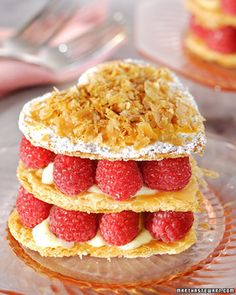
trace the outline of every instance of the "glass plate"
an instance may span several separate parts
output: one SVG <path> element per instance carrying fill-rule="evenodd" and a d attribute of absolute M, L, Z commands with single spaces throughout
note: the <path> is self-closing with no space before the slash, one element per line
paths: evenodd
<path fill-rule="evenodd" d="M 198 287 L 231 288 L 235 287 L 236 267 L 236 222 L 235 218 L 236 208 L 235 190 L 236 182 L 236 147 L 214 135 L 209 135 L 207 148 L 203 158 L 198 159 L 200 166 L 220 172 L 220 177 L 216 179 L 209 179 L 209 191 L 205 192 L 205 204 L 206 212 L 197 215 L 197 223 L 196 227 L 198 242 L 190 249 L 178 255 L 158 255 L 147 258 L 128 259 L 116 258 L 111 260 L 86 257 L 82 259 L 78 257 L 66 258 L 44 258 L 33 251 L 22 248 L 6 230 L 6 221 L 9 213 L 14 205 L 18 185 L 15 175 L 15 171 L 18 159 L 18 147 L 0 148 L 0 161 L 1 165 L 0 176 L 1 197 L 0 226 L 0 236 L 1 240 L 0 255 L 1 259 L 0 268 L 0 292 L 7 294 L 7 292 L 17 292 L 25 294 L 129 294 L 137 293 L 146 294 L 176 294 L 176 288 Z M 8 242 L 6 238 L 8 234 Z"/>
<path fill-rule="evenodd" d="M 136 49 L 144 56 L 158 63 L 169 67 L 186 77 L 207 86 L 213 87 L 217 89 L 232 91 L 236 90 L 236 69 L 227 69 L 219 66 L 213 63 L 206 62 L 188 53 L 183 46 L 183 37 L 188 26 L 189 13 L 185 9 L 183 3 L 185 1 L 175 0 L 150 0 L 148 1 L 141 1 L 137 7 L 135 18 L 135 41 Z"/>

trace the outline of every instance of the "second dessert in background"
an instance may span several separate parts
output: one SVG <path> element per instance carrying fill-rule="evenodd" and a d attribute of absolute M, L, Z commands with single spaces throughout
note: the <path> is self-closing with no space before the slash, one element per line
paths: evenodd
<path fill-rule="evenodd" d="M 236 0 L 186 0 L 186 6 L 192 15 L 190 20 L 188 32 L 184 42 L 186 47 L 189 51 L 202 59 L 210 62 L 214 62 L 224 67 L 232 68 L 236 68 Z"/>

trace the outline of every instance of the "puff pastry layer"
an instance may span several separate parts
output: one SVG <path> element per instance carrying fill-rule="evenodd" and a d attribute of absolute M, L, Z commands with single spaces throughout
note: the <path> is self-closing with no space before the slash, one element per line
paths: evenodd
<path fill-rule="evenodd" d="M 160 210 L 186 211 L 199 212 L 201 209 L 202 196 L 199 190 L 199 185 L 196 176 L 193 176 L 189 183 L 182 191 L 174 192 L 159 192 L 153 195 L 141 195 L 129 200 L 120 202 L 105 194 L 90 193 L 86 192 L 72 197 L 64 195 L 53 185 L 42 184 L 40 174 L 35 170 L 26 168 L 22 162 L 20 162 L 18 167 L 17 174 L 19 180 L 23 187 L 37 198 L 47 203 L 56 205 L 68 210 L 74 210 L 97 213 L 120 212 L 126 210 L 131 210 L 137 212 L 154 212 Z"/>
<path fill-rule="evenodd" d="M 81 256 L 86 255 L 90 255 L 96 257 L 106 258 L 119 257 L 133 258 L 140 257 L 148 257 L 152 255 L 159 254 L 177 254 L 186 250 L 192 246 L 196 241 L 196 237 L 194 229 L 191 229 L 187 235 L 181 240 L 176 242 L 170 243 L 165 243 L 158 241 L 153 240 L 147 244 L 143 245 L 138 248 L 130 250 L 121 250 L 120 248 L 112 246 L 104 246 L 97 248 L 89 245 L 85 243 L 77 243 L 71 248 L 66 248 L 60 247 L 54 248 L 48 247 L 44 248 L 42 247 L 38 247 L 35 243 L 32 234 L 32 230 L 23 226 L 20 220 L 18 213 L 14 210 L 9 217 L 8 222 L 9 229 L 14 238 L 24 246 L 32 250 L 39 252 L 41 256 L 54 257 L 65 257 L 78 255 Z"/>
<path fill-rule="evenodd" d="M 105 63 L 87 71 L 93 70 L 92 76 L 85 72 L 82 76 L 87 76 L 88 82 L 83 84 L 79 83 L 75 86 L 61 92 L 55 91 L 29 101 L 22 109 L 19 119 L 19 128 L 25 136 L 33 145 L 42 147 L 52 151 L 57 154 L 62 154 L 92 159 L 127 160 L 137 160 L 135 161 L 161 159 L 165 157 L 179 157 L 193 153 L 202 153 L 206 142 L 203 122 L 204 120 L 200 113 L 193 97 L 174 74 L 165 68 L 155 68 L 149 65 L 144 65 L 138 61 L 116 61 Z"/>

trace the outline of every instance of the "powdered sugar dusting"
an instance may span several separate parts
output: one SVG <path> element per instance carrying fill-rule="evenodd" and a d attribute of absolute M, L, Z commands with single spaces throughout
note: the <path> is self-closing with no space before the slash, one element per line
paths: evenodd
<path fill-rule="evenodd" d="M 202 146 L 204 146 L 206 141 L 204 133 L 200 133 L 194 134 L 191 139 L 188 134 L 182 134 L 183 137 L 188 138 L 189 136 L 189 141 L 182 146 L 175 146 L 171 144 L 162 142 L 157 142 L 153 144 L 147 146 L 139 150 L 136 150 L 132 147 L 126 147 L 122 149 L 118 152 L 113 152 L 107 147 L 102 147 L 97 144 L 93 142 L 89 143 L 86 143 L 80 140 L 76 143 L 72 143 L 69 138 L 63 137 L 58 136 L 51 128 L 37 128 L 31 125 L 26 122 L 27 115 L 29 114 L 32 103 L 38 100 L 46 99 L 50 94 L 47 94 L 42 97 L 37 98 L 27 103 L 24 107 L 20 115 L 19 122 L 19 127 L 20 129 L 27 139 L 31 141 L 34 145 L 53 150 L 55 153 L 59 154 L 72 153 L 77 151 L 96 155 L 101 158 L 122 159 L 137 159 L 141 157 L 146 156 L 151 159 L 155 157 L 156 154 L 166 154 L 172 153 L 176 155 L 181 154 L 190 154 L 193 152 L 201 152 Z M 44 141 L 42 140 L 46 134 L 49 136 L 49 141 Z"/>
<path fill-rule="evenodd" d="M 102 146 L 95 142 L 86 143 L 80 139 L 76 143 L 72 143 L 70 139 L 66 137 L 59 137 L 51 127 L 34 126 L 30 124 L 29 117 L 32 104 L 38 101 L 46 101 L 50 94 L 50 92 L 40 97 L 33 99 L 24 106 L 21 112 L 19 120 L 19 127 L 22 132 L 34 145 L 43 147 L 51 150 L 58 154 L 65 154 L 79 152 L 93 155 L 98 158 L 117 159 L 122 159 L 126 160 L 131 159 L 138 159 L 144 157 L 150 159 L 155 159 L 157 154 L 170 154 L 177 155 L 190 154 L 193 152 L 200 153 L 204 147 L 206 142 L 204 131 L 193 134 L 185 133 L 180 133 L 181 137 L 186 138 L 186 142 L 181 146 L 176 146 L 172 144 L 158 141 L 158 142 L 149 145 L 136 151 L 132 146 L 128 146 L 119 150 L 118 152 L 112 150 L 108 147 Z M 198 110 L 195 100 L 186 88 L 181 83 L 177 77 L 173 74 L 173 82 L 170 82 L 170 91 L 175 91 L 176 88 L 182 93 L 185 99 L 186 103 L 191 104 L 192 107 Z M 93 67 L 82 75 L 77 84 L 82 84 L 87 83 L 92 74 L 98 71 L 97 67 Z M 144 62 L 130 60 L 125 60 L 125 62 L 130 62 L 144 65 Z M 47 140 L 43 140 L 47 134 Z"/>

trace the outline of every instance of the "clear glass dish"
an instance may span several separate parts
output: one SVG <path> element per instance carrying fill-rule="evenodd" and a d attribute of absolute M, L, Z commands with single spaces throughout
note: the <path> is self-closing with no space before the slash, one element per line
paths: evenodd
<path fill-rule="evenodd" d="M 205 194 L 205 204 L 206 212 L 197 215 L 198 223 L 196 227 L 198 242 L 190 249 L 178 255 L 158 255 L 147 258 L 128 259 L 118 258 L 109 260 L 90 257 L 55 258 L 44 258 L 32 251 L 22 248 L 6 230 L 7 217 L 14 206 L 18 184 L 15 175 L 18 158 L 18 148 L 14 146 L 0 149 L 0 161 L 1 165 L 0 176 L 1 197 L 0 228 L 1 245 L 0 250 L 1 261 L 0 266 L 0 292 L 17 292 L 25 294 L 129 294 L 137 293 L 146 294 L 154 293 L 159 294 L 176 294 L 176 288 L 186 287 L 211 287 L 217 288 L 226 287 L 231 288 L 235 287 L 236 267 L 236 196 L 236 147 L 223 139 L 209 134 L 206 152 L 203 157 L 198 159 L 200 166 L 219 172 L 221 177 L 214 179 L 208 179 L 210 189 Z"/>
<path fill-rule="evenodd" d="M 178 73 L 189 79 L 207 86 L 213 87 L 217 90 L 221 89 L 229 91 L 236 91 L 236 69 L 227 69 L 210 62 L 206 62 L 194 56 L 184 49 L 183 42 L 184 35 L 188 27 L 189 14 L 184 7 L 184 1 L 176 0 L 150 0 L 148 1 L 140 1 L 135 14 L 135 44 L 136 48 L 143 56 L 172 69 Z"/>

